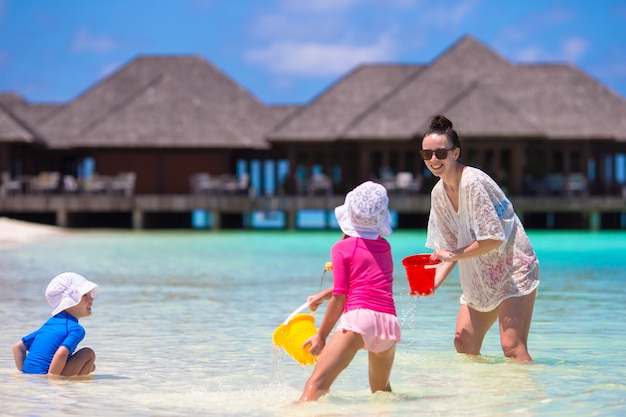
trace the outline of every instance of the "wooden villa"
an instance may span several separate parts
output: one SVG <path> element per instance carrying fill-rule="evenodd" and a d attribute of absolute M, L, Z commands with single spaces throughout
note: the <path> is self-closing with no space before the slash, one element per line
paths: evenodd
<path fill-rule="evenodd" d="M 434 183 L 418 156 L 421 136 L 431 116 L 440 112 L 450 118 L 461 135 L 463 162 L 485 170 L 504 187 L 530 227 L 626 228 L 625 183 L 621 172 L 626 156 L 626 100 L 569 64 L 513 64 L 471 36 L 465 36 L 429 64 L 367 64 L 355 68 L 306 105 L 273 106 L 262 103 L 201 56 L 140 56 L 66 105 L 30 103 L 13 93 L 0 93 L 0 214 L 69 226 L 159 227 L 163 224 L 188 225 L 191 211 L 199 209 L 213 213 L 216 227 L 247 227 L 241 217 L 255 211 L 286 211 L 288 227 L 294 227 L 296 212 L 302 209 L 331 210 L 353 186 L 369 178 L 384 183 L 390 191 L 392 208 L 400 214 L 399 227 L 424 227 L 429 208 L 428 193 Z"/>

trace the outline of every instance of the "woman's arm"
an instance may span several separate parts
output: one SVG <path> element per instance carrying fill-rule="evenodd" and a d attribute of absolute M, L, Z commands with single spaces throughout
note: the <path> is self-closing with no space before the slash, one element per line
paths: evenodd
<path fill-rule="evenodd" d="M 67 359 L 69 355 L 69 350 L 64 346 L 60 346 L 57 350 L 51 362 L 48 372 L 49 375 L 61 375 L 62 372 L 67 362 Z"/>
<path fill-rule="evenodd" d="M 449 262 L 455 262 L 459 260 L 480 256 L 489 252 L 499 247 L 503 244 L 503 240 L 487 239 L 486 240 L 474 241 L 470 245 L 454 250 L 444 250 L 438 249 L 433 252 L 433 257 L 439 259 Z"/>
<path fill-rule="evenodd" d="M 450 262 L 444 262 L 444 264 L 439 267 L 435 269 L 435 281 L 433 294 L 445 280 L 449 275 L 455 266 L 457 262 L 452 261 Z"/>
<path fill-rule="evenodd" d="M 435 280 L 435 291 L 442 284 L 452 271 L 458 260 L 471 258 L 479 256 L 489 252 L 499 247 L 503 242 L 499 240 L 487 239 L 486 240 L 476 241 L 465 247 L 454 250 L 446 250 L 438 249 L 433 252 L 432 259 L 439 259 L 445 261 L 444 265 L 441 266 L 436 269 Z"/>
<path fill-rule="evenodd" d="M 22 371 L 27 352 L 27 350 L 23 342 L 21 340 L 14 344 L 12 348 L 14 358 L 16 366 L 18 371 Z"/>

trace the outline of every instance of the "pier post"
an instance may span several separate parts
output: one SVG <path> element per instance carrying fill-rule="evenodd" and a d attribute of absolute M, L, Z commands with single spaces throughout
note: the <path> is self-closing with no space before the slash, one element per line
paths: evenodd
<path fill-rule="evenodd" d="M 133 229 L 136 230 L 140 230 L 144 228 L 144 215 L 143 211 L 136 209 L 134 211 L 133 209 L 132 221 Z"/>
<path fill-rule="evenodd" d="M 590 213 L 589 218 L 589 226 L 590 230 L 595 231 L 596 231 L 600 230 L 601 226 L 601 216 L 599 212 L 595 211 Z"/>
<path fill-rule="evenodd" d="M 221 212 L 218 210 L 214 210 L 212 211 L 213 225 L 213 229 L 216 230 L 220 230 L 222 226 L 222 219 Z"/>
<path fill-rule="evenodd" d="M 56 213 L 56 225 L 64 228 L 68 227 L 68 215 L 67 210 L 57 210 Z"/>
<path fill-rule="evenodd" d="M 296 211 L 291 209 L 286 211 L 286 222 L 287 230 L 295 230 L 296 228 Z"/>

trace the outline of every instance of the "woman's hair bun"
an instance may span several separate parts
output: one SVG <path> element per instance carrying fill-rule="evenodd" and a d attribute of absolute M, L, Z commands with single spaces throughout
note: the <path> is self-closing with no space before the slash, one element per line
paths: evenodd
<path fill-rule="evenodd" d="M 445 131 L 453 128 L 453 123 L 443 115 L 436 115 L 432 117 L 429 130 L 433 131 Z"/>

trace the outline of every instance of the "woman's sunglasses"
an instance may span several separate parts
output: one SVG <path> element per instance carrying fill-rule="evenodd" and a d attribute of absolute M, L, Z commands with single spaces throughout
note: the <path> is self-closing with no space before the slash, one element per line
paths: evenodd
<path fill-rule="evenodd" d="M 429 160 L 432 158 L 433 154 L 435 155 L 437 159 L 442 160 L 447 158 L 448 154 L 448 152 L 456 148 L 454 147 L 449 149 L 440 148 L 442 149 L 432 150 L 420 150 L 420 154 L 424 160 Z"/>

